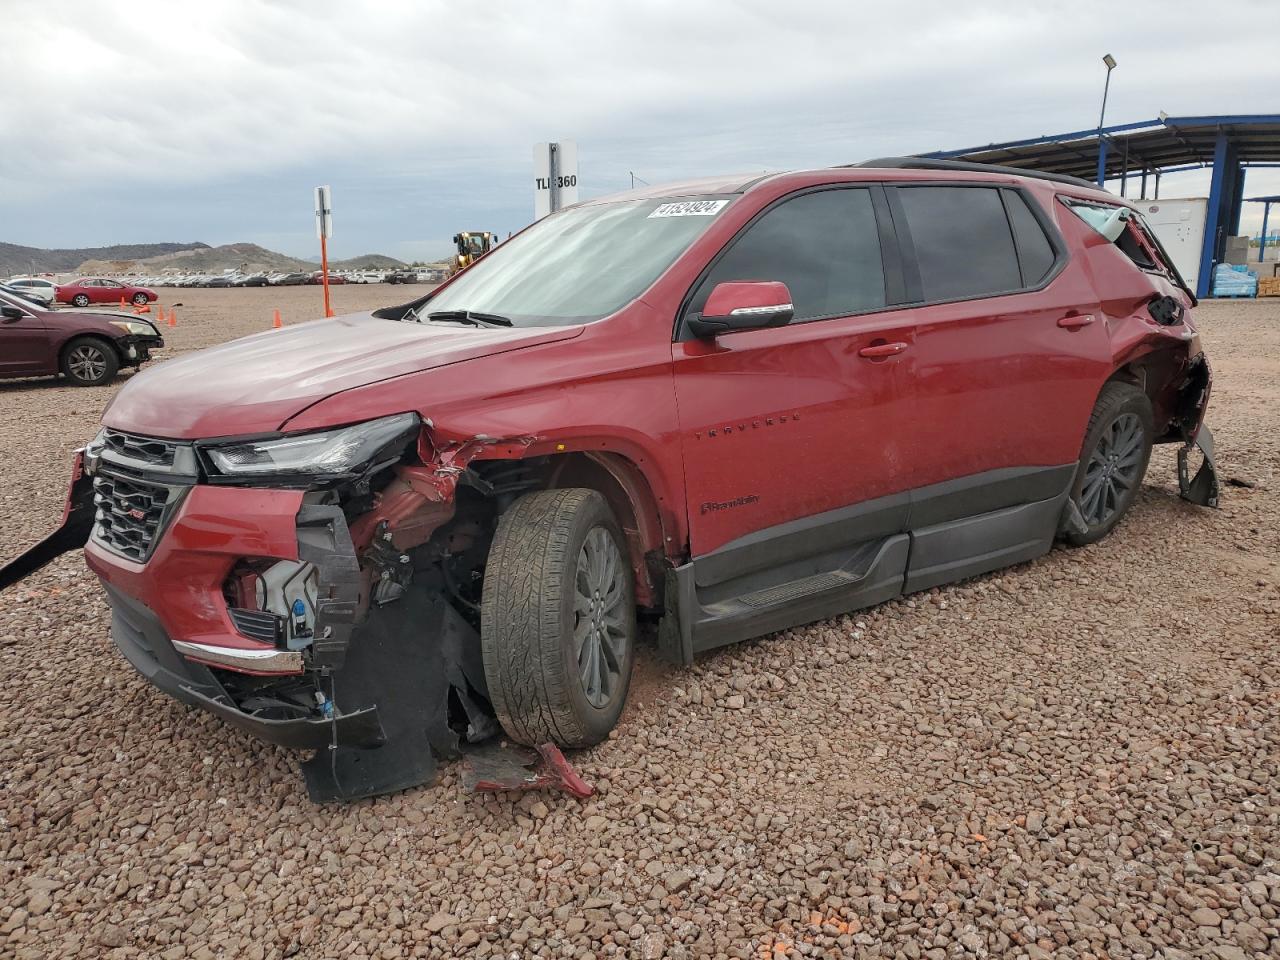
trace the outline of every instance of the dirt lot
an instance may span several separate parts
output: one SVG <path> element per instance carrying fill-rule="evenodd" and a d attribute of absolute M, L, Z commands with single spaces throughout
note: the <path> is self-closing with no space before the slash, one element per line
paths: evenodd
<path fill-rule="evenodd" d="M 0 598 L 0 955 L 20 957 L 206 957 L 627 956 L 1169 957 L 1257 958 L 1280 956 L 1280 509 L 1280 301 L 1206 304 L 1199 317 L 1217 374 L 1211 415 L 1224 474 L 1256 485 L 1225 488 L 1221 511 L 1200 510 L 1177 500 L 1171 450 L 1158 451 L 1134 512 L 1109 540 L 981 579 L 723 651 L 682 672 L 645 661 L 632 710 L 612 741 L 574 758 L 600 794 L 585 804 L 557 795 L 475 797 L 462 793 L 452 764 L 436 786 L 343 808 L 309 804 L 292 756 L 182 707 L 145 684 L 110 646 L 106 603 L 78 556 L 69 555 Z M 34 541 L 57 520 L 71 450 L 90 436 L 110 392 L 31 381 L 0 386 L 0 511 L 8 554 Z M 288 323 L 316 315 L 319 290 L 182 291 L 168 355 L 267 327 L 277 305 Z M 406 299 L 398 289 L 351 287 L 335 290 L 338 310 Z"/>

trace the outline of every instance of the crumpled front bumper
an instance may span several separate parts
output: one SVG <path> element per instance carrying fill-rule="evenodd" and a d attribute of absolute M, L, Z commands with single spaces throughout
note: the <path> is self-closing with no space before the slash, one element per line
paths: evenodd
<path fill-rule="evenodd" d="M 205 710 L 261 739 L 281 746 L 299 749 L 324 749 L 332 745 L 366 748 L 380 746 L 386 739 L 375 705 L 329 718 L 267 719 L 247 713 L 237 706 L 209 667 L 179 654 L 157 616 L 143 604 L 104 583 L 112 613 L 112 638 L 123 655 L 142 676 L 158 688 L 181 702 Z"/>

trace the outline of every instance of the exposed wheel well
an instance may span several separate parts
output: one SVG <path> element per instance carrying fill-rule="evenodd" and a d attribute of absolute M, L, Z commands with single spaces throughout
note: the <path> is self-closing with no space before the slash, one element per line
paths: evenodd
<path fill-rule="evenodd" d="M 662 578 L 655 570 L 653 560 L 664 555 L 665 537 L 657 498 L 639 466 L 624 455 L 609 452 L 587 451 L 551 455 L 529 464 L 530 472 L 524 492 L 540 489 L 583 488 L 598 491 L 605 499 L 622 529 L 627 542 L 630 562 L 635 573 L 636 600 L 643 607 L 659 607 Z M 482 477 L 505 466 L 514 467 L 515 461 L 478 460 L 470 464 Z M 499 509 L 505 509 L 509 504 L 499 499 Z"/>
<path fill-rule="evenodd" d="M 1158 442 L 1166 438 L 1177 413 L 1177 379 L 1182 368 L 1181 359 L 1174 351 L 1160 351 L 1147 354 L 1117 368 L 1105 383 L 1120 382 L 1134 385 L 1146 394 L 1151 404 L 1155 425 L 1155 434 Z"/>

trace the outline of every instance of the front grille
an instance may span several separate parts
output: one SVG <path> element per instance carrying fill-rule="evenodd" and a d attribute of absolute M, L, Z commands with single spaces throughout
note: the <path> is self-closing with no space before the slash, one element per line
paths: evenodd
<path fill-rule="evenodd" d="M 131 560 L 142 562 L 149 556 L 169 508 L 183 489 L 100 472 L 94 481 L 96 511 L 94 537 L 102 545 Z"/>
<path fill-rule="evenodd" d="M 178 444 L 169 441 L 135 436 L 106 428 L 104 432 L 104 444 L 106 448 L 139 465 L 146 465 L 154 467 L 173 467 Z"/>
<path fill-rule="evenodd" d="M 275 644 L 282 638 L 284 630 L 284 618 L 266 611 L 229 607 L 229 614 L 238 631 L 246 637 L 266 643 Z"/>

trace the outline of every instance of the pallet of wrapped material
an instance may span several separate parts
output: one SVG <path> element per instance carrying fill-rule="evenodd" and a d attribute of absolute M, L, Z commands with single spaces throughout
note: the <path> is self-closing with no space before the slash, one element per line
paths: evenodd
<path fill-rule="evenodd" d="M 1280 297 L 1280 277 L 1272 277 L 1270 278 L 1260 278 L 1258 283 L 1257 297 Z"/>

